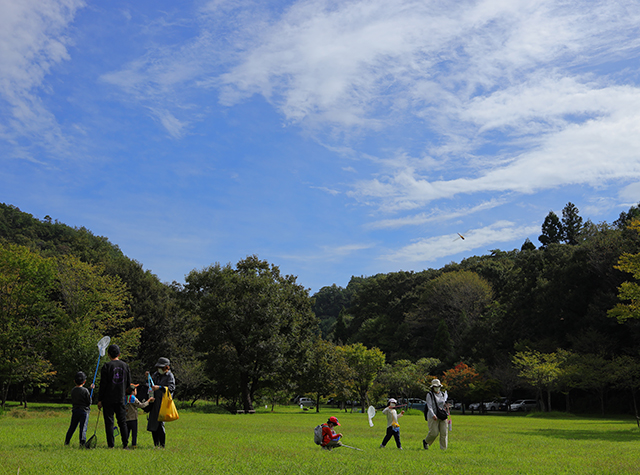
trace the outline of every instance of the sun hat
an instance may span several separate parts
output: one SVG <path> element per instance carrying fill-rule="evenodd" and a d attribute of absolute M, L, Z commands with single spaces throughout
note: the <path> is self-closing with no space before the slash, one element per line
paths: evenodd
<path fill-rule="evenodd" d="M 163 367 L 168 366 L 170 365 L 170 361 L 169 359 L 164 357 L 160 357 L 155 365 L 155 367 Z"/>
<path fill-rule="evenodd" d="M 439 379 L 433 379 L 431 383 L 431 387 L 441 387 L 442 385 Z"/>
<path fill-rule="evenodd" d="M 390 398 L 388 401 L 389 404 L 397 404 L 397 400 L 393 398 Z"/>
<path fill-rule="evenodd" d="M 342 426 L 341 425 L 336 417 L 333 416 L 328 419 L 328 423 L 332 423 L 338 426 Z"/>

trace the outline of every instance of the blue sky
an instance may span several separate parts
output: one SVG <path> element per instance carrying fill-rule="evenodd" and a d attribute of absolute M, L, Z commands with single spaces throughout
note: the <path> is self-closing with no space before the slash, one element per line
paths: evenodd
<path fill-rule="evenodd" d="M 480 1 L 341 1 L 257 2 L 240 0 L 164 1 L 7 0 L 0 2 L 0 200 L 42 219 L 46 216 L 106 237 L 165 282 L 184 282 L 185 274 L 217 262 L 234 264 L 252 253 L 272 263 L 314 292 L 329 284 L 346 285 L 352 276 L 434 268 L 495 249 L 518 250 L 527 237 L 536 244 L 544 216 L 572 201 L 586 220 L 611 222 L 640 199 L 640 3 L 636 1 Z"/>

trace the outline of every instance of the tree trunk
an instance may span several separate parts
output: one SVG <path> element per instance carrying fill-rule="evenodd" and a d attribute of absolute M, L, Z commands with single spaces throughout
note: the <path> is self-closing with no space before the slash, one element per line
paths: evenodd
<path fill-rule="evenodd" d="M 249 385 L 249 379 L 247 373 L 241 373 L 240 377 L 240 381 L 242 393 L 242 404 L 244 411 L 248 411 L 253 410 Z"/>
<path fill-rule="evenodd" d="M 638 414 L 638 411 L 636 397 L 636 393 L 634 389 L 635 388 L 631 388 L 632 398 L 634 409 L 636 419 L 638 427 L 640 428 L 640 418 Z"/>

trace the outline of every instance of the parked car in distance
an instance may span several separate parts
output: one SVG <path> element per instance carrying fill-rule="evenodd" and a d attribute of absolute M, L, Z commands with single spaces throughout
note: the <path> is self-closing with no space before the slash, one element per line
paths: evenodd
<path fill-rule="evenodd" d="M 475 411 L 480 409 L 481 403 L 470 403 L 468 407 L 469 410 Z"/>
<path fill-rule="evenodd" d="M 302 398 L 299 398 L 297 403 L 298 405 L 307 406 L 313 406 L 315 405 L 315 401 L 309 398 L 305 397 L 300 397 Z"/>
<path fill-rule="evenodd" d="M 532 410 L 536 408 L 537 404 L 536 400 L 526 399 L 522 400 L 519 400 L 514 403 L 510 405 L 510 411 L 520 411 L 522 412 Z"/>
<path fill-rule="evenodd" d="M 426 405 L 426 401 L 422 399 L 416 398 L 409 398 L 407 401 L 407 408 L 416 409 L 423 411 L 424 411 Z"/>
<path fill-rule="evenodd" d="M 462 408 L 462 403 L 460 402 L 454 402 L 452 408 L 455 410 L 461 410 Z"/>
<path fill-rule="evenodd" d="M 486 410 L 495 411 L 499 410 L 500 406 L 501 403 L 507 399 L 503 397 L 501 398 L 497 398 L 490 402 L 484 404 Z"/>

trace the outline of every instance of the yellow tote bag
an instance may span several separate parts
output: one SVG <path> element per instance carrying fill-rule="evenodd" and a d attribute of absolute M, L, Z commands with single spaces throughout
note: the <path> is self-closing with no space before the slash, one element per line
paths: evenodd
<path fill-rule="evenodd" d="M 158 415 L 158 422 L 168 422 L 176 420 L 179 418 L 178 412 L 174 403 L 171 394 L 165 386 L 165 392 L 162 398 L 161 405 Z"/>

